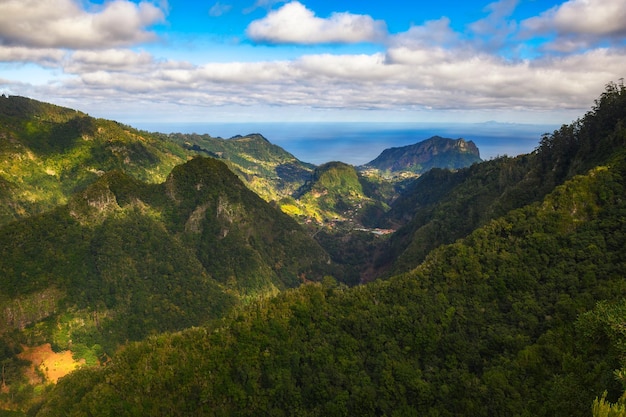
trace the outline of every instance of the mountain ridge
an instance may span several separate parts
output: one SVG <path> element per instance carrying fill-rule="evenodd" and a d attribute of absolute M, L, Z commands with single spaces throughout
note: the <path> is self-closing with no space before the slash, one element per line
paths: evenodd
<path fill-rule="evenodd" d="M 590 112 L 577 121 L 543 137 L 535 152 L 514 158 L 503 157 L 454 170 L 433 169 L 413 181 L 379 221 L 398 229 L 391 237 L 380 239 L 365 231 L 334 235 L 320 231 L 326 242 L 341 247 L 348 243 L 344 266 L 369 267 L 378 262 L 389 274 L 371 283 L 349 288 L 331 276 L 342 272 L 320 267 L 316 284 L 308 273 L 295 279 L 306 284 L 264 298 L 242 294 L 246 303 L 224 319 L 204 321 L 201 327 L 149 336 L 113 355 L 107 366 L 83 369 L 63 379 L 35 403 L 30 415 L 149 415 L 158 414 L 285 415 L 499 415 L 586 416 L 592 403 L 618 402 L 625 389 L 620 376 L 626 373 L 623 326 L 626 309 L 624 198 L 626 171 L 625 87 L 621 84 L 609 84 Z M 165 296 L 149 297 L 161 280 L 179 269 L 211 264 L 223 272 L 216 286 L 232 297 L 238 290 L 230 275 L 264 286 L 268 271 L 285 268 L 275 253 L 300 261 L 302 253 L 288 252 L 295 241 L 287 226 L 296 224 L 286 216 L 275 218 L 284 235 L 275 234 L 265 213 L 248 217 L 250 210 L 242 208 L 245 200 L 266 210 L 269 206 L 250 193 L 223 164 L 213 159 L 197 158 L 173 169 L 167 181 L 147 185 L 119 172 L 104 173 L 96 183 L 72 195 L 69 206 L 0 228 L 1 233 L 17 245 L 3 246 L 4 276 L 34 287 L 20 301 L 29 310 L 52 276 L 68 277 L 117 267 L 103 288 L 82 292 L 88 285 L 70 286 L 83 303 L 80 318 L 91 324 L 108 316 L 110 307 L 125 302 L 117 283 L 138 279 L 134 301 L 132 329 L 150 328 L 156 316 L 189 321 L 170 297 L 182 293 L 176 287 Z M 31 324 L 0 340 L 3 365 L 11 382 L 20 363 L 11 356 L 22 340 L 35 341 L 47 332 L 60 338 L 65 331 L 81 349 L 98 354 L 93 335 L 69 331 L 78 321 L 47 321 L 29 311 Z M 319 171 L 319 184 L 370 195 L 371 189 L 346 165 L 332 164 Z M 63 295 L 50 290 L 40 294 L 52 315 Z M 172 233 L 176 243 L 162 259 L 151 259 Z M 18 237 L 31 235 L 29 242 L 56 241 L 75 245 L 39 248 Z M 101 232 L 98 240 L 87 245 L 77 245 L 89 236 L 79 223 Z M 77 263 L 95 253 L 99 255 L 94 267 Z M 260 260 L 272 260 L 252 273 L 244 270 Z M 233 265 L 243 263 L 244 273 L 232 272 Z M 203 181 L 201 173 L 212 171 L 217 175 Z M 0 302 L 15 294 L 2 290 Z M 193 246 L 200 242 L 223 246 Z M 22 288 L 3 281 L 8 289 Z M 16 297 L 8 307 L 16 311 Z M 206 256 L 193 262 L 194 253 Z"/>
<path fill-rule="evenodd" d="M 585 117 L 546 136 L 534 154 L 491 161 L 454 172 L 434 170 L 431 182 L 443 173 L 450 176 L 444 189 L 429 200 L 426 190 L 413 189 L 422 195 L 416 200 L 434 210 L 426 215 L 416 209 L 414 218 L 438 215 L 438 199 L 463 211 L 473 209 L 477 227 L 450 243 L 437 246 L 406 272 L 349 289 L 328 277 L 320 284 L 305 285 L 251 305 L 236 316 L 211 326 L 160 335 L 129 346 L 107 367 L 85 369 L 62 380 L 34 413 L 40 417 L 68 414 L 119 414 L 148 415 L 163 412 L 189 414 L 253 415 L 264 414 L 315 416 L 328 415 L 456 415 L 489 416 L 494 415 L 587 416 L 593 403 L 596 417 L 623 406 L 626 337 L 623 330 L 626 310 L 626 227 L 624 222 L 626 177 L 625 86 L 611 84 Z M 480 215 L 496 201 L 498 206 L 486 218 Z M 538 189 L 540 195 L 525 194 Z"/>
<path fill-rule="evenodd" d="M 377 158 L 360 167 L 361 169 L 374 168 L 384 171 L 394 172 L 405 171 L 413 172 L 418 174 L 423 173 L 433 168 L 439 168 L 456 169 L 465 167 L 477 162 L 481 162 L 479 150 L 473 141 L 466 141 L 462 138 L 456 139 L 445 138 L 438 136 L 434 136 L 428 139 L 410 145 L 385 149 Z"/>

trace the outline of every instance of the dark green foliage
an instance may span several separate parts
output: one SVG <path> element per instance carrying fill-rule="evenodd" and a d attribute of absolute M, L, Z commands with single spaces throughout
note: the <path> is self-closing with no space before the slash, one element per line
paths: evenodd
<path fill-rule="evenodd" d="M 615 228 L 614 220 L 626 212 L 622 160 L 616 170 L 601 169 L 569 182 L 539 203 L 516 211 L 475 231 L 464 240 L 434 251 L 420 268 L 409 274 L 347 290 L 329 280 L 325 285 L 308 285 L 268 301 L 262 301 L 216 328 L 190 330 L 179 334 L 160 336 L 125 349 L 106 370 L 93 370 L 94 386 L 66 408 L 86 413 L 91 400 L 97 396 L 105 403 L 95 415 L 120 412 L 124 415 L 266 415 L 412 415 L 477 416 L 504 415 L 587 416 L 593 399 L 608 388 L 613 401 L 621 386 L 612 382 L 613 370 L 621 366 L 624 335 L 621 325 L 623 303 L 609 308 L 604 303 L 621 302 L 626 291 L 626 228 Z M 74 375 L 64 384 L 83 384 Z M 60 390 L 50 401 L 64 395 Z M 582 204 L 586 210 L 572 210 Z M 591 310 L 576 322 L 578 315 Z"/>
<path fill-rule="evenodd" d="M 65 203 L 74 192 L 84 189 L 101 175 L 112 170 L 119 170 L 143 181 L 154 183 L 162 182 L 173 167 L 185 161 L 189 153 L 171 142 L 165 142 L 150 134 L 141 132 L 115 122 L 93 118 L 80 112 L 20 97 L 3 97 L 0 102 L 0 225 L 52 209 Z"/>
<path fill-rule="evenodd" d="M 195 158 L 182 167 L 175 169 L 165 185 L 177 203 L 175 227 L 187 230 L 189 239 L 198 239 L 197 257 L 216 278 L 225 282 L 233 278 L 239 282 L 237 290 L 248 291 L 260 290 L 270 284 L 281 288 L 292 287 L 300 283 L 300 275 L 313 277 L 320 272 L 320 267 L 325 258 L 324 252 L 312 239 L 307 236 L 293 219 L 271 207 L 243 185 L 225 165 L 217 160 L 205 158 Z"/>
<path fill-rule="evenodd" d="M 380 223 L 384 227 L 397 227 L 404 224 L 392 237 L 378 260 L 379 267 L 384 268 L 393 262 L 393 272 L 397 273 L 409 270 L 418 265 L 430 251 L 442 244 L 452 243 L 457 239 L 466 235 L 476 228 L 514 208 L 523 206 L 537 200 L 543 196 L 540 191 L 532 192 L 535 182 L 528 179 L 530 157 L 526 155 L 515 158 L 504 157 L 484 162 L 456 172 L 434 169 L 418 178 L 394 204 L 389 212 Z"/>
<path fill-rule="evenodd" d="M 584 174 L 597 165 L 607 163 L 613 152 L 626 144 L 625 114 L 626 102 L 624 86 L 611 83 L 597 101 L 594 109 L 570 125 L 565 125 L 551 134 L 546 134 L 535 152 L 514 158 L 504 157 L 478 164 L 454 173 L 432 170 L 415 181 L 414 185 L 395 202 L 387 217 L 380 222 L 383 227 L 404 225 L 392 238 L 377 262 L 381 271 L 391 267 L 394 274 L 407 271 L 417 266 L 431 250 L 442 244 L 451 243 L 492 219 L 499 217 L 511 210 L 540 200 L 557 186 L 576 175 Z"/>
<path fill-rule="evenodd" d="M 0 302 L 22 298 L 6 324 L 22 328 L 47 317 L 51 318 L 52 326 L 43 328 L 42 342 L 54 339 L 61 349 L 67 349 L 73 343 L 79 356 L 92 359 L 104 353 L 111 355 L 120 344 L 130 340 L 140 340 L 149 335 L 204 324 L 227 313 L 237 301 L 236 295 L 251 296 L 298 285 L 303 279 L 321 280 L 328 257 L 315 241 L 306 235 L 295 221 L 266 203 L 251 191 L 222 163 L 213 159 L 198 157 L 175 169 L 164 185 L 145 184 L 118 170 L 105 174 L 96 182 L 72 197 L 68 206 L 0 227 Z M 54 288 L 57 301 L 43 308 L 43 296 Z M 80 318 L 82 325 L 73 325 L 61 313 Z M 65 325 L 70 335 L 55 336 Z"/>
<path fill-rule="evenodd" d="M 67 212 L 61 209 L 42 215 L 36 216 L 27 221 L 17 222 L 0 229 L 0 267 L 2 278 L 0 282 L 0 293 L 5 294 L 12 298 L 21 295 L 44 289 L 56 284 L 67 285 L 80 277 L 88 275 L 91 271 L 89 263 L 84 261 L 88 259 L 88 248 L 86 244 L 89 240 L 89 236 Z"/>
<path fill-rule="evenodd" d="M 218 324 L 155 337 L 129 346 L 113 358 L 112 365 L 65 378 L 39 410 L 38 416 L 73 415 L 205 415 L 228 416 L 286 415 L 315 416 L 396 416 L 586 416 L 593 412 L 619 412 L 626 373 L 625 347 L 626 275 L 626 156 L 621 116 L 615 116 L 614 101 L 626 97 L 623 87 L 610 93 L 616 98 L 603 97 L 618 127 L 600 126 L 617 146 L 591 152 L 602 163 L 583 170 L 587 163 L 578 151 L 560 150 L 554 155 L 578 155 L 579 160 L 543 160 L 541 148 L 525 162 L 533 173 L 518 175 L 520 161 L 497 160 L 458 181 L 439 172 L 450 190 L 466 198 L 446 203 L 472 211 L 482 226 L 466 233 L 466 237 L 431 251 L 411 272 L 348 289 L 327 276 L 321 284 L 306 285 L 269 299 L 260 299 Z M 526 196 L 524 181 L 534 181 L 544 168 L 555 174 L 545 180 L 560 183 L 540 196 Z M 578 125 L 586 126 L 587 120 L 606 120 L 602 103 Z M 494 209 L 491 220 L 480 212 L 487 207 Z M 561 136 L 554 134 L 554 144 L 541 144 L 556 149 Z M 502 189 L 496 194 L 493 180 L 501 180 Z M 527 203 L 511 210 L 506 208 L 525 199 Z M 432 203 L 425 195 L 417 199 L 427 206 Z M 503 195 L 516 195 L 514 203 Z M 490 207 L 488 199 L 499 203 Z"/>
<path fill-rule="evenodd" d="M 252 189 L 267 200 L 278 200 L 283 197 L 290 195 L 310 178 L 314 166 L 301 161 L 280 147 L 271 143 L 260 134 L 251 134 L 244 136 L 236 136 L 229 139 L 216 138 L 209 135 L 187 134 L 176 133 L 165 136 L 169 140 L 173 141 L 192 151 L 203 155 L 221 159 L 228 164 L 229 168 L 234 172 Z"/>
<path fill-rule="evenodd" d="M 335 265 L 333 272 L 334 278 L 343 283 L 351 286 L 359 284 L 363 281 L 367 281 L 372 279 L 371 275 L 373 266 L 371 254 L 375 252 L 382 238 L 368 231 L 360 230 L 353 230 L 349 231 L 339 230 L 333 231 L 321 229 L 314 237 L 326 251 Z"/>

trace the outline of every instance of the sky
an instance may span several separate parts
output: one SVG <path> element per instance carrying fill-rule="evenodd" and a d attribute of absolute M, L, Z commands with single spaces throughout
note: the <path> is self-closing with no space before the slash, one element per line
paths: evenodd
<path fill-rule="evenodd" d="M 478 0 L 348 0 L 196 0 L 110 0 L 0 0 L 0 94 L 25 96 L 85 111 L 91 115 L 128 123 L 207 122 L 305 122 L 330 121 L 371 122 L 497 122 L 565 125 L 586 113 L 609 82 L 618 82 L 626 75 L 626 0 L 501 0 L 493 2 Z"/>

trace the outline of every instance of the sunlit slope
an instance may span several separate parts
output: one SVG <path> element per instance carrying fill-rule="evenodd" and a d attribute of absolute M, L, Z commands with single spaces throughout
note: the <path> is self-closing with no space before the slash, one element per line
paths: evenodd
<path fill-rule="evenodd" d="M 260 134 L 251 134 L 244 136 L 236 136 L 229 139 L 216 138 L 209 135 L 187 134 L 176 133 L 167 135 L 167 139 L 175 142 L 191 151 L 221 159 L 253 190 L 267 201 L 278 200 L 286 196 L 290 196 L 310 178 L 313 172 L 314 166 L 301 161 L 277 145 L 271 143 Z"/>
<path fill-rule="evenodd" d="M 314 416 L 340 415 L 537 416 L 590 416 L 592 403 L 606 391 L 606 401 L 616 402 L 624 391 L 625 359 L 626 249 L 626 131 L 624 127 L 626 89 L 612 84 L 583 119 L 544 138 L 535 155 L 551 181 L 559 183 L 533 201 L 496 217 L 452 244 L 437 247 L 409 272 L 350 289 L 338 285 L 330 278 L 283 293 L 274 299 L 260 301 L 219 324 L 158 336 L 134 345 L 117 355 L 108 367 L 84 370 L 61 381 L 38 411 L 39 416 L 72 415 L 150 415 L 158 413 L 196 415 L 291 415 Z"/>
<path fill-rule="evenodd" d="M 206 324 L 228 313 L 236 305 L 298 285 L 302 282 L 320 280 L 330 267 L 326 253 L 295 221 L 254 194 L 222 162 L 209 158 L 197 157 L 175 168 L 162 184 L 147 184 L 119 171 L 105 173 L 85 189 L 71 196 L 67 204 L 48 212 L 10 223 L 0 229 L 0 346 L 14 346 L 1 352 L 8 390 L 27 389 L 20 370 L 24 365 L 16 357 L 20 343 L 27 345 L 49 343 L 57 350 L 70 350 L 80 358 L 105 361 L 121 344 L 153 334 Z"/>
<path fill-rule="evenodd" d="M 0 224 L 19 218 L 42 212 L 67 202 L 69 197 L 74 191 L 82 189 L 101 175 L 112 170 L 120 170 L 140 180 L 155 183 L 162 182 L 174 166 L 186 161 L 186 151 L 170 142 L 161 141 L 150 135 L 112 121 L 93 118 L 81 112 L 17 96 L 6 97 L 2 96 L 0 100 Z"/>
<path fill-rule="evenodd" d="M 317 167 L 309 180 L 295 193 L 293 199 L 284 199 L 280 201 L 281 207 L 284 211 L 293 215 L 302 220 L 309 220 L 319 224 L 328 224 L 332 222 L 347 222 L 352 225 L 361 225 L 361 218 L 366 215 L 375 207 L 382 211 L 384 207 L 383 202 L 367 195 L 364 185 L 365 179 L 360 176 L 355 167 L 341 162 L 331 162 Z"/>
<path fill-rule="evenodd" d="M 623 390 L 613 371 L 624 367 L 622 346 L 626 339 L 615 320 L 623 324 L 623 302 L 626 291 L 626 230 L 620 220 L 626 212 L 623 196 L 626 165 L 622 156 L 560 185 L 540 202 L 513 211 L 470 234 L 466 239 L 435 249 L 415 271 L 352 289 L 341 288 L 328 279 L 324 285 L 308 285 L 255 305 L 221 325 L 155 337 L 125 349 L 106 368 L 85 370 L 61 381 L 37 415 L 48 416 L 75 413 L 149 415 L 164 409 L 189 415 L 256 415 L 269 413 L 310 416 L 333 415 L 474 415 L 589 416 L 592 401 L 607 389 L 613 402 Z"/>

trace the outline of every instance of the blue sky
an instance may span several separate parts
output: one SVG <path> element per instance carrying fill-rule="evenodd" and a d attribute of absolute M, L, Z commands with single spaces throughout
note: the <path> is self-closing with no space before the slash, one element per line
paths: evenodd
<path fill-rule="evenodd" d="M 91 114 L 128 123 L 173 122 L 351 121 L 402 122 L 461 122 L 568 123 L 588 110 L 608 82 L 620 80 L 626 74 L 626 0 L 502 0 L 493 2 L 476 0 L 433 1 L 218 0 L 91 1 L 85 0 L 0 0 L 0 93 L 22 95 L 82 110 Z"/>

